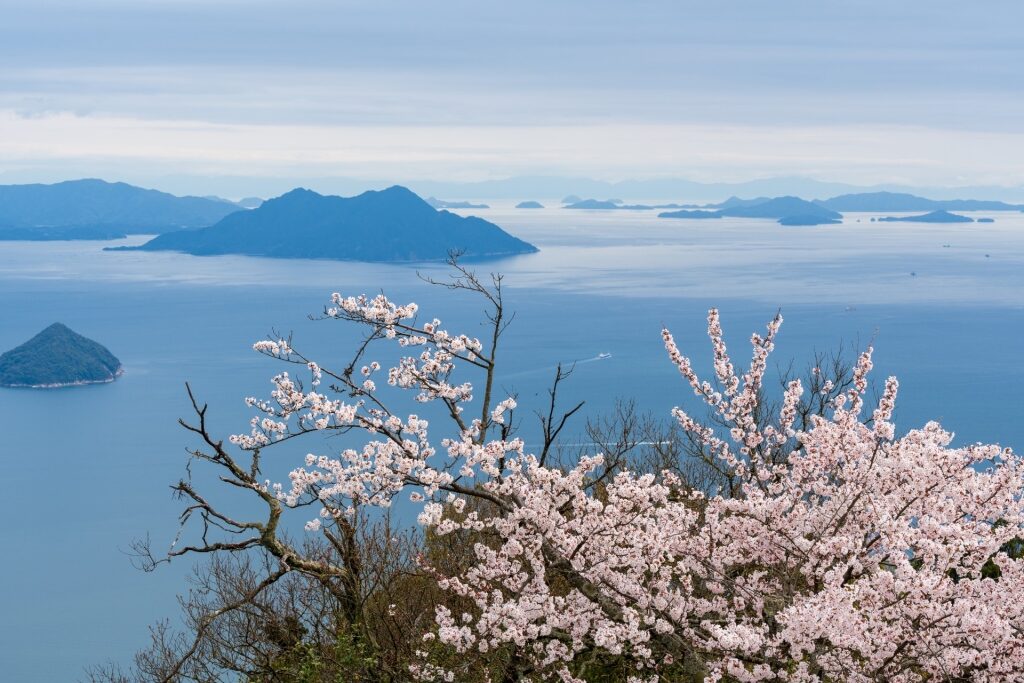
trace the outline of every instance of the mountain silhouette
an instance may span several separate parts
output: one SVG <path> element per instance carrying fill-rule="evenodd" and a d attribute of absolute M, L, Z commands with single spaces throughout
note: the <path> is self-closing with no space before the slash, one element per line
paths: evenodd
<path fill-rule="evenodd" d="M 95 179 L 83 179 L 50 184 L 0 185 L 0 233 L 18 230 L 23 235 L 25 230 L 39 230 L 42 240 L 47 231 L 60 234 L 65 238 L 75 238 L 78 233 L 93 238 L 100 234 L 160 233 L 187 228 L 205 227 L 213 224 L 230 214 L 240 210 L 237 205 L 220 200 L 200 197 L 180 197 L 154 190 L 145 189 L 122 183 L 112 183 Z"/>
<path fill-rule="evenodd" d="M 842 195 L 826 200 L 818 200 L 814 203 L 836 211 L 849 212 L 883 212 L 944 210 L 951 211 L 972 211 L 1017 210 L 1022 207 L 998 201 L 963 199 L 941 200 L 929 199 L 906 193 L 882 192 L 872 192 Z"/>
<path fill-rule="evenodd" d="M 297 189 L 265 202 L 259 207 L 230 215 L 211 227 L 162 235 L 135 249 L 152 251 L 171 250 L 197 255 L 238 254 L 278 258 L 310 258 L 373 261 L 422 261 L 443 260 L 455 250 L 467 258 L 482 258 L 536 252 L 536 247 L 507 233 L 492 223 L 476 217 L 464 217 L 445 211 L 437 211 L 411 191 L 399 185 L 380 191 L 369 191 L 354 197 L 325 196 L 306 189 Z"/>

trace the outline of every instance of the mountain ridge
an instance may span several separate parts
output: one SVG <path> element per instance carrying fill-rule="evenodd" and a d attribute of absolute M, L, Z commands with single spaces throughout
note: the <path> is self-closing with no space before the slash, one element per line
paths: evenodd
<path fill-rule="evenodd" d="M 724 207 L 713 211 L 703 210 L 684 210 L 658 213 L 659 218 L 712 219 L 727 217 L 758 218 L 770 218 L 778 220 L 782 225 L 800 225 L 805 226 L 838 223 L 842 218 L 841 214 L 830 209 L 794 196 L 784 196 L 772 198 L 760 198 L 753 200 L 743 200 L 733 197 L 718 206 Z"/>
<path fill-rule="evenodd" d="M 179 197 L 168 193 L 127 184 L 89 178 L 50 184 L 0 185 L 0 230 L 58 230 L 72 236 L 76 230 L 86 232 L 104 230 L 115 233 L 134 234 L 158 233 L 210 225 L 241 209 L 237 205 L 221 200 L 191 196 Z"/>
<path fill-rule="evenodd" d="M 178 251 L 195 255 L 237 254 L 275 258 L 309 258 L 384 262 L 393 261 L 434 261 L 446 259 L 451 252 L 459 252 L 467 259 L 496 257 L 536 252 L 536 247 L 511 235 L 492 223 L 476 217 L 465 217 L 443 210 L 436 210 L 407 188 L 394 185 L 384 190 L 369 191 L 349 198 L 320 194 L 306 188 L 297 188 L 263 203 L 260 207 L 230 215 L 211 227 L 164 234 L 138 247 L 120 247 L 113 250 Z"/>
<path fill-rule="evenodd" d="M 1009 211 L 1020 210 L 1024 207 L 994 200 L 957 199 L 935 200 L 908 193 L 901 193 L 881 191 L 840 195 L 826 200 L 814 200 L 814 203 L 836 211 L 849 212 L 936 211 Z"/>

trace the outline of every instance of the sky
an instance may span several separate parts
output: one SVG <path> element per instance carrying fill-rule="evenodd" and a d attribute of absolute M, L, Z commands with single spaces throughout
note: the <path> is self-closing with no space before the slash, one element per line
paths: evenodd
<path fill-rule="evenodd" d="M 475 181 L 522 175 L 565 175 L 610 180 L 678 177 L 707 182 L 793 176 L 865 185 L 886 183 L 916 186 L 1024 186 L 1024 42 L 1020 38 L 1024 6 L 1019 0 L 993 0 L 983 3 L 937 0 L 659 2 L 524 0 L 508 2 L 393 0 L 62 0 L 0 0 L 0 182 L 46 182 L 88 175 L 158 186 L 164 181 L 200 194 L 236 189 L 238 178 L 271 179 L 284 185 L 306 178 Z"/>

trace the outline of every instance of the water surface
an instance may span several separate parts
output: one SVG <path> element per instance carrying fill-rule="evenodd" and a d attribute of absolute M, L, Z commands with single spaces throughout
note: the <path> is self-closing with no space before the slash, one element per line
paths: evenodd
<path fill-rule="evenodd" d="M 0 349 L 12 348 L 56 320 L 106 345 L 123 361 L 127 373 L 114 384 L 48 391 L 0 390 L 5 436 L 0 445 L 7 519 L 0 527 L 5 562 L 0 565 L 0 667 L 5 681 L 74 680 L 85 665 L 111 659 L 123 662 L 146 641 L 146 627 L 159 617 L 176 617 L 174 593 L 182 588 L 187 561 L 146 574 L 133 569 L 123 549 L 148 532 L 160 546 L 171 540 L 178 507 L 167 488 L 183 473 L 189 439 L 175 421 L 187 412 L 186 380 L 211 407 L 213 426 L 222 434 L 243 430 L 249 415 L 240 398 L 267 392 L 267 378 L 280 369 L 249 350 L 252 342 L 274 329 L 294 332 L 300 344 L 320 358 L 346 360 L 344 352 L 357 337 L 340 323 L 308 320 L 335 290 L 348 294 L 385 290 L 397 299 L 418 301 L 425 315 L 441 317 L 450 329 L 478 335 L 480 306 L 423 284 L 416 272 L 443 277 L 443 267 L 102 251 L 103 242 L 0 243 Z M 703 372 L 709 367 L 703 320 L 708 306 L 720 306 L 735 360 L 745 356 L 745 340 L 780 308 L 787 319 L 777 345 L 780 362 L 850 343 L 875 343 L 878 374 L 897 373 L 902 381 L 898 425 L 904 430 L 935 418 L 954 431 L 960 443 L 982 440 L 1022 446 L 1024 429 L 1020 421 L 1024 322 L 1024 215 L 987 212 L 994 224 L 941 225 L 870 223 L 871 214 L 850 214 L 842 225 L 796 228 L 761 220 L 676 221 L 656 218 L 652 212 L 583 212 L 559 209 L 521 210 L 500 206 L 474 212 L 542 248 L 538 253 L 478 266 L 505 273 L 510 307 L 517 312 L 503 351 L 502 389 L 517 392 L 524 407 L 540 399 L 556 363 L 580 361 L 564 397 L 586 399 L 588 414 L 600 414 L 625 397 L 658 414 L 693 399 L 663 355 L 658 330 L 667 324 Z M 283 453 L 268 467 L 281 476 L 298 461 Z"/>

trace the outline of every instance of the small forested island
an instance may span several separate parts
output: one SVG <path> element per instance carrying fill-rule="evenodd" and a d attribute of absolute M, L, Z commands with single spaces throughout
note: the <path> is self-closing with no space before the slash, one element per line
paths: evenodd
<path fill-rule="evenodd" d="M 263 203 L 260 207 L 235 213 L 208 228 L 164 234 L 138 247 L 117 247 L 110 250 L 177 251 L 195 255 L 218 255 L 233 254 L 279 258 L 304 258 L 388 262 L 413 261 L 443 261 L 453 252 L 460 252 L 463 258 L 487 258 L 537 252 L 536 247 L 507 233 L 495 224 L 476 217 L 464 217 L 442 210 L 436 210 L 413 192 L 400 185 L 379 191 L 369 191 L 354 197 L 325 196 L 306 189 L 297 189 Z"/>
<path fill-rule="evenodd" d="M 486 209 L 491 208 L 486 204 L 476 204 L 466 201 L 449 201 L 441 200 L 432 196 L 425 199 L 426 203 L 436 209 Z"/>
<path fill-rule="evenodd" d="M 121 362 L 107 349 L 99 343 L 76 333 L 61 323 L 54 323 L 28 341 L 0 356 L 0 386 L 12 388 L 53 388 L 111 382 L 123 373 Z"/>
<path fill-rule="evenodd" d="M 878 221 L 885 222 L 912 222 L 935 223 L 969 223 L 974 222 L 972 218 L 948 212 L 944 210 L 938 210 L 926 214 L 907 216 L 891 216 L 878 218 Z"/>
<path fill-rule="evenodd" d="M 522 209 L 539 209 L 544 208 L 542 203 L 535 201 L 529 200 L 527 201 L 523 201 L 517 204 L 515 208 Z"/>

